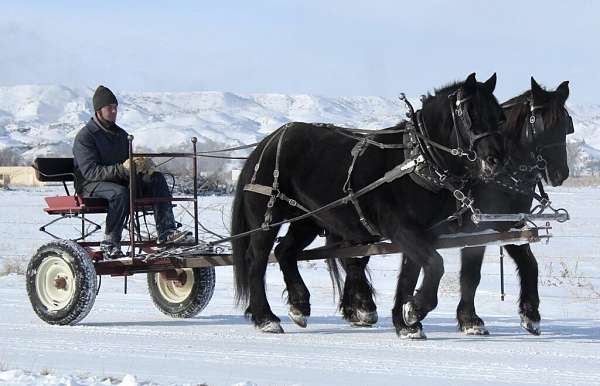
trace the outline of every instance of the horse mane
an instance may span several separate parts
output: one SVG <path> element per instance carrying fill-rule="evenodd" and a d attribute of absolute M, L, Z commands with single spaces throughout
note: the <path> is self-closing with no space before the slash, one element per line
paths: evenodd
<path fill-rule="evenodd" d="M 434 89 L 433 94 L 429 92 L 424 96 L 423 105 L 427 104 L 426 103 L 434 101 L 436 98 L 445 96 L 446 97 L 463 85 L 465 81 L 455 81 L 457 82 L 452 82 L 442 86 Z"/>

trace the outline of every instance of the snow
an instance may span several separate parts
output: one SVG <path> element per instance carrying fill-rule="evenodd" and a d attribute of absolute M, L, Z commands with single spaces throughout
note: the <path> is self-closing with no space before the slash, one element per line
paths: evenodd
<path fill-rule="evenodd" d="M 286 123 L 292 121 L 324 122 L 353 127 L 380 128 L 392 126 L 404 117 L 404 105 L 396 100 L 377 97 L 349 97 L 331 98 L 308 95 L 258 94 L 238 94 L 212 91 L 198 92 L 121 92 L 115 90 L 120 103 L 118 124 L 135 136 L 135 144 L 155 151 L 188 143 L 191 136 L 197 136 L 201 142 L 208 140 L 231 145 L 254 142 Z M 91 100 L 94 89 L 73 89 L 63 86 L 26 86 L 0 87 L 0 148 L 11 147 L 23 151 L 27 161 L 41 155 L 70 156 L 72 142 L 75 135 L 92 114 Z"/>
<path fill-rule="evenodd" d="M 467 337 L 456 331 L 454 312 L 458 299 L 458 250 L 443 250 L 446 272 L 441 282 L 439 307 L 424 320 L 427 341 L 402 341 L 395 335 L 391 317 L 399 255 L 372 258 L 370 265 L 377 294 L 379 321 L 374 328 L 354 328 L 345 323 L 337 311 L 325 265 L 321 261 L 301 263 L 301 272 L 311 292 L 312 315 L 305 330 L 289 321 L 283 295 L 284 285 L 278 266 L 269 265 L 266 281 L 272 310 L 282 319 L 285 335 L 269 335 L 258 332 L 242 317 L 242 310 L 233 307 L 232 267 L 218 267 L 215 293 L 210 303 L 198 317 L 184 320 L 170 319 L 154 308 L 147 292 L 144 274 L 129 278 L 127 295 L 123 294 L 123 278 L 103 277 L 101 290 L 89 315 L 78 326 L 50 326 L 39 320 L 32 310 L 26 295 L 24 277 L 12 274 L 0 278 L 0 385 L 144 385 L 148 384 L 173 385 L 308 385 L 423 384 L 427 385 L 486 384 L 600 384 L 600 188 L 548 188 L 556 207 L 567 207 L 572 219 L 564 224 L 554 224 L 554 237 L 549 244 L 534 244 L 533 249 L 539 263 L 542 335 L 533 337 L 520 328 L 516 304 L 519 288 L 512 260 L 506 259 L 506 301 L 500 301 L 498 248 L 488 247 L 476 301 L 478 312 L 491 332 L 489 337 Z M 61 192 L 59 187 L 0 191 L 0 263 L 9 256 L 29 256 L 49 238 L 36 229 L 51 218 L 42 212 L 43 197 Z M 203 225 L 225 235 L 231 197 L 202 197 L 200 204 Z M 54 229 L 68 234 L 78 230 L 73 223 Z"/>
<path fill-rule="evenodd" d="M 95 376 L 89 377 L 72 375 L 60 376 L 49 374 L 36 374 L 20 370 L 10 370 L 6 371 L 0 371 L 0 382 L 12 385 L 33 385 L 37 384 L 50 385 L 87 386 L 100 385 L 133 386 L 151 385 L 151 383 L 143 382 L 138 382 L 134 375 L 127 374 L 120 380 L 109 377 L 99 377 Z"/>

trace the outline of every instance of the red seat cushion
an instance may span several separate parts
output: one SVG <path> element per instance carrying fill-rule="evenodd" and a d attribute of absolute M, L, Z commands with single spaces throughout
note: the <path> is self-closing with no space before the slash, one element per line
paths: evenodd
<path fill-rule="evenodd" d="M 48 206 L 48 207 L 43 210 L 50 214 L 87 213 L 106 213 L 108 209 L 108 201 L 102 198 L 74 196 L 55 196 L 53 197 L 46 197 L 45 200 Z M 152 210 L 154 205 L 150 202 L 142 202 L 137 204 L 137 210 Z"/>
<path fill-rule="evenodd" d="M 50 214 L 75 213 L 79 213 L 83 212 L 88 213 L 106 213 L 108 207 L 108 203 L 105 199 L 99 198 L 90 198 L 88 197 L 84 198 L 80 196 L 57 196 L 53 197 L 46 197 L 45 200 L 48 206 L 48 207 L 43 210 Z"/>

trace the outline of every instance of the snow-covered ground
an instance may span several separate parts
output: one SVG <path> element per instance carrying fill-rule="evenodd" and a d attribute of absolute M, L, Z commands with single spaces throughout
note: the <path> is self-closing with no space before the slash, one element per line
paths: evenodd
<path fill-rule="evenodd" d="M 439 306 L 424 322 L 428 341 L 401 341 L 394 333 L 390 311 L 392 305 L 399 259 L 398 255 L 372 258 L 371 265 L 380 317 L 377 327 L 365 329 L 351 327 L 341 320 L 334 301 L 327 271 L 323 262 L 303 263 L 301 272 L 311 290 L 312 314 L 307 329 L 298 328 L 287 318 L 281 274 L 276 264 L 269 267 L 267 277 L 268 295 L 274 312 L 281 317 L 286 335 L 269 335 L 256 332 L 233 305 L 232 272 L 230 267 L 218 267 L 215 293 L 209 305 L 198 317 L 186 320 L 169 319 L 154 308 L 147 293 L 144 274 L 129 279 L 127 296 L 123 294 L 123 279 L 105 277 L 92 312 L 77 326 L 50 326 L 38 319 L 28 301 L 23 277 L 14 274 L 0 278 L 0 384 L 21 385 L 39 384 L 64 385 L 150 384 L 267 385 L 331 385 L 412 384 L 443 385 L 468 384 L 600 384 L 600 189 L 584 188 L 549 189 L 555 205 L 569 208 L 572 221 L 555 225 L 550 245 L 535 245 L 534 250 L 540 264 L 542 336 L 531 336 L 519 327 L 516 302 L 519 289 L 512 262 L 506 261 L 506 301 L 500 302 L 498 248 L 488 248 L 477 303 L 479 315 L 486 321 L 491 333 L 489 337 L 466 337 L 456 331 L 454 312 L 458 298 L 458 255 L 456 250 L 444 251 L 446 273 L 442 281 Z M 42 212 L 43 197 L 58 192 L 58 188 L 0 191 L 0 261 L 17 256 L 29 256 L 48 238 L 36 229 L 50 218 Z M 224 233 L 229 214 L 230 197 L 205 197 L 200 204 L 205 225 Z M 66 232 L 76 231 L 75 225 L 64 225 L 60 230 Z"/>

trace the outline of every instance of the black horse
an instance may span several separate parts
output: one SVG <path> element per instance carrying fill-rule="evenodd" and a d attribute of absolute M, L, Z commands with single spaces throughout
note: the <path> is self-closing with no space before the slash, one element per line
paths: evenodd
<path fill-rule="evenodd" d="M 509 159 L 511 176 L 519 182 L 514 184 L 499 181 L 481 184 L 476 190 L 476 200 L 481 203 L 481 210 L 490 213 L 518 213 L 529 212 L 534 201 L 535 186 L 541 177 L 554 186 L 560 186 L 569 175 L 569 170 L 567 162 L 566 136 L 574 131 L 572 121 L 564 105 L 569 95 L 568 81 L 561 83 L 554 92 L 545 91 L 532 78 L 530 91 L 511 99 L 503 104 L 508 120 L 505 127 L 518 129 L 510 130 L 505 143 Z M 519 311 L 522 327 L 532 334 L 539 335 L 540 331 L 539 297 L 538 292 L 538 265 L 528 243 L 523 245 L 508 245 L 504 247 L 516 264 L 520 279 L 521 291 L 519 299 Z M 483 322 L 475 313 L 474 296 L 481 277 L 480 271 L 486 247 L 461 249 L 461 299 L 457 308 L 457 319 L 461 330 L 468 334 L 488 334 Z M 491 227 L 500 231 L 506 224 L 491 223 Z"/>
<path fill-rule="evenodd" d="M 538 181 L 543 178 L 554 186 L 560 185 L 569 175 L 566 150 L 566 135 L 573 133 L 573 123 L 564 105 L 569 95 L 568 82 L 562 82 L 554 92 L 543 90 L 532 77 L 530 90 L 502 104 L 507 118 L 503 128 L 508 161 L 505 172 L 493 180 L 472 185 L 471 193 L 477 207 L 486 213 L 518 213 L 529 212 L 533 202 Z M 377 319 L 371 284 L 364 272 L 369 257 L 360 259 L 341 259 L 341 264 L 346 273 L 340 307 L 345 318 L 357 325 L 370 325 Z M 461 270 L 460 275 L 461 299 L 457 308 L 457 319 L 461 330 L 467 334 L 486 335 L 488 331 L 475 311 L 474 298 L 479 281 L 485 246 L 461 249 Z M 529 245 L 508 245 L 504 247 L 516 263 L 521 283 L 521 294 L 519 302 L 519 311 L 523 327 L 532 334 L 540 334 L 539 325 L 538 267 Z M 398 282 L 396 301 L 401 304 L 409 302 L 413 295 L 421 268 L 405 252 Z M 505 223 L 488 223 L 476 225 L 467 218 L 459 229 L 455 223 L 435 229 L 436 233 L 471 232 L 490 228 L 503 232 L 515 224 Z M 398 332 L 401 336 L 412 338 L 423 338 L 422 325 L 418 322 L 410 325 L 403 319 L 396 324 L 401 326 Z M 338 288 L 342 285 L 334 260 L 328 260 Z"/>
<path fill-rule="evenodd" d="M 418 166 L 434 168 L 430 163 L 422 164 L 423 158 L 407 160 L 399 146 L 411 133 L 413 141 L 419 135 L 407 121 L 367 137 L 358 136 L 347 130 L 327 125 L 296 123 L 286 124 L 264 139 L 250 156 L 241 172 L 233 205 L 232 235 L 240 235 L 249 232 L 247 237 L 237 237 L 232 240 L 237 302 L 247 304 L 246 314 L 260 330 L 267 332 L 283 332 L 279 319 L 271 310 L 266 297 L 264 278 L 268 259 L 282 221 L 319 208 L 347 195 L 348 181 L 357 193 L 381 176 L 403 175 L 394 173 L 414 170 Z M 309 293 L 298 271 L 296 255 L 312 241 L 321 228 L 347 241 L 366 242 L 383 237 L 402 245 L 417 265 L 423 267 L 424 277 L 422 289 L 411 301 L 411 312 L 421 319 L 437 306 L 437 291 L 443 271 L 443 259 L 431 245 L 432 237 L 426 230 L 431 222 L 453 211 L 447 206 L 451 193 L 444 190 L 437 192 L 426 190 L 407 176 L 391 178 L 388 182 L 362 195 L 358 204 L 357 196 L 347 200 L 357 205 L 342 205 L 314 215 L 308 220 L 293 222 L 290 226 L 290 235 L 276 247 L 275 252 L 287 286 L 290 315 L 299 325 L 304 325 L 310 313 Z M 456 83 L 438 90 L 424 101 L 421 116 L 423 125 L 427 126 L 428 137 L 419 136 L 423 148 L 435 147 L 446 151 L 435 152 L 438 164 L 444 166 L 444 172 L 451 176 L 487 178 L 494 174 L 497 166 L 504 162 L 503 147 L 497 126 L 506 118 L 493 93 L 496 81 L 495 73 L 487 82 L 478 83 L 472 73 L 464 82 Z M 456 150 L 461 146 L 468 147 L 468 151 Z M 358 221 L 357 210 L 361 215 L 362 221 Z M 361 141 L 366 147 L 357 146 Z"/>

